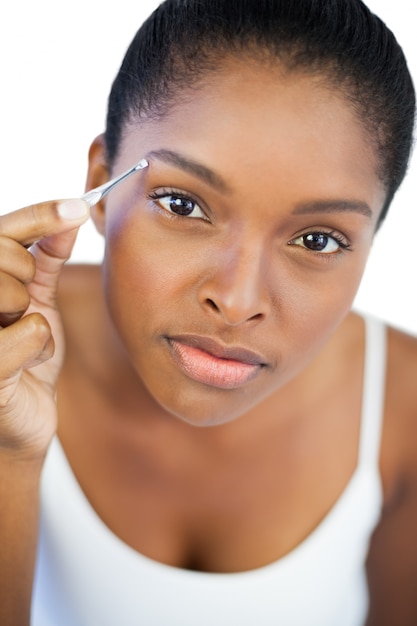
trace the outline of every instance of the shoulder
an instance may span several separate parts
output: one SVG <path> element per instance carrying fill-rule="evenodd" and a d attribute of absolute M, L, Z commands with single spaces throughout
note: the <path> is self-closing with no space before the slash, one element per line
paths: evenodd
<path fill-rule="evenodd" d="M 403 485 L 412 480 L 417 488 L 417 338 L 394 328 L 388 327 L 388 338 L 385 409 L 385 413 L 381 453 L 381 470 L 386 482 L 387 491 L 392 493 L 396 485 Z"/>
<path fill-rule="evenodd" d="M 367 625 L 390 626 L 394 624 L 407 626 L 417 623 L 417 608 L 415 590 L 417 579 L 417 543 L 416 539 L 417 517 L 417 338 L 390 327 L 388 333 L 388 344 L 385 411 L 381 449 L 380 464 L 384 495 L 384 504 L 380 520 L 372 538 L 367 564 L 370 595 L 370 610 Z"/>
<path fill-rule="evenodd" d="M 101 270 L 100 266 L 94 265 L 66 265 L 60 277 L 58 293 L 58 304 L 61 314 L 65 320 L 74 313 L 84 308 L 90 308 L 97 296 L 102 297 Z"/>
<path fill-rule="evenodd" d="M 81 297 L 86 292 L 90 291 L 92 287 L 101 287 L 101 269 L 99 265 L 87 264 L 80 265 L 72 264 L 67 264 L 64 268 L 60 277 L 59 288 L 59 299 L 66 302 L 70 299 Z"/>
<path fill-rule="evenodd" d="M 402 375 L 398 377 L 398 383 L 402 380 L 404 384 L 408 384 L 415 379 L 415 371 L 414 376 L 409 372 L 410 376 L 405 376 L 408 366 L 415 366 L 417 362 L 417 336 L 413 336 L 393 327 L 388 327 L 388 342 L 389 358 L 388 362 L 390 371 L 388 375 L 394 375 L 400 373 L 398 369 L 403 368 Z"/>
<path fill-rule="evenodd" d="M 87 344 L 91 350 L 91 341 L 103 326 L 100 322 L 103 318 L 105 309 L 100 266 L 92 265 L 67 265 L 61 275 L 58 292 L 58 304 L 65 332 L 67 350 L 80 355 L 84 352 Z"/>

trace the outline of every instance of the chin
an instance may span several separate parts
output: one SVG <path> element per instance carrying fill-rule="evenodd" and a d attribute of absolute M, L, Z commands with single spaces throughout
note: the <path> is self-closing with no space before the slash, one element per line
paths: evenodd
<path fill-rule="evenodd" d="M 191 426 L 203 428 L 225 425 L 245 415 L 255 406 L 261 402 L 263 398 L 270 394 L 266 392 L 262 395 L 249 388 L 229 390 L 219 389 L 201 385 L 201 389 L 180 388 L 179 386 L 169 394 L 161 398 L 156 394 L 152 394 L 154 399 L 163 410 L 168 414 Z"/>

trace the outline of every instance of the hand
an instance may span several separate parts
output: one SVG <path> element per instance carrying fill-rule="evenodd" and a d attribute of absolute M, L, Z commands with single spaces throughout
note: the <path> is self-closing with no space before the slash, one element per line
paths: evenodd
<path fill-rule="evenodd" d="M 27 207 L 0 217 L 0 454 L 4 451 L 23 456 L 44 455 L 57 426 L 55 398 L 57 380 L 64 354 L 64 341 L 60 318 L 56 304 L 57 285 L 62 267 L 70 255 L 79 227 L 88 217 L 89 212 L 88 205 L 83 200 L 68 200 L 47 202 Z"/>

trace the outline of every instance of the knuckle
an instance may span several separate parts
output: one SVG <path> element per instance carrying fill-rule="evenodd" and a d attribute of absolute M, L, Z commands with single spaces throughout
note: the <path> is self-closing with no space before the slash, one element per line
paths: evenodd
<path fill-rule="evenodd" d="M 33 256 L 28 250 L 22 249 L 24 254 L 24 258 L 22 260 L 20 271 L 19 278 L 22 282 L 26 284 L 30 283 L 33 279 L 35 275 L 36 271 L 36 262 Z"/>
<path fill-rule="evenodd" d="M 21 312 L 25 311 L 28 307 L 30 302 L 30 298 L 28 293 L 25 287 L 21 282 L 15 281 L 16 285 L 11 294 L 10 295 L 10 300 L 9 305 L 12 311 L 16 311 Z"/>
<path fill-rule="evenodd" d="M 51 336 L 51 329 L 49 324 L 45 317 L 41 313 L 35 312 L 28 315 L 25 319 L 28 334 L 38 337 L 40 342 L 46 343 Z"/>
<path fill-rule="evenodd" d="M 30 211 L 31 217 L 30 221 L 32 225 L 32 229 L 37 233 L 37 239 L 40 239 L 51 234 L 56 226 L 59 219 L 58 214 L 58 201 L 50 201 L 31 205 L 26 208 Z"/>
<path fill-rule="evenodd" d="M 36 270 L 35 260 L 32 254 L 16 241 L 10 238 L 6 237 L 0 235 L 0 271 L 9 274 L 24 283 L 28 283 L 32 280 Z"/>
<path fill-rule="evenodd" d="M 29 246 L 34 242 L 52 233 L 59 222 L 58 213 L 57 209 L 58 205 L 58 201 L 50 201 L 31 205 L 10 213 L 6 214 L 0 218 L 0 236 L 7 237 L 25 246 Z"/>
<path fill-rule="evenodd" d="M 0 329 L 0 388 L 14 377 L 19 375 L 23 370 L 36 364 L 45 361 L 51 354 L 50 346 L 53 346 L 53 340 L 50 327 L 46 319 L 39 313 L 34 313 L 22 318 L 13 325 Z"/>
<path fill-rule="evenodd" d="M 0 322 L 3 325 L 8 325 L 20 317 L 27 309 L 30 303 L 30 297 L 25 286 L 18 280 L 12 276 L 8 275 L 3 272 L 0 272 Z"/>
<path fill-rule="evenodd" d="M 36 352 L 43 348 L 52 336 L 50 325 L 44 316 L 41 313 L 35 312 L 21 318 L 12 328 L 11 326 L 0 331 L 0 336 L 4 336 L 4 343 L 3 347 L 13 350 L 22 345 L 26 346 L 29 352 Z"/>
<path fill-rule="evenodd" d="M 45 212 L 43 209 L 43 205 L 34 204 L 27 207 L 31 214 L 31 221 L 33 225 L 37 232 L 41 233 L 45 228 L 46 217 Z"/>

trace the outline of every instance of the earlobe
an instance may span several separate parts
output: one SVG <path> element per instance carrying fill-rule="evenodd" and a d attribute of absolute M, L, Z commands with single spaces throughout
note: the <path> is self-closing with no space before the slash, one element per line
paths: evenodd
<path fill-rule="evenodd" d="M 104 135 L 102 134 L 95 138 L 90 147 L 88 158 L 89 163 L 86 184 L 86 192 L 103 184 L 109 180 L 109 171 L 105 156 L 105 150 Z M 100 202 L 91 209 L 91 216 L 96 228 L 100 234 L 104 235 L 105 229 L 105 208 L 103 202 Z"/>

